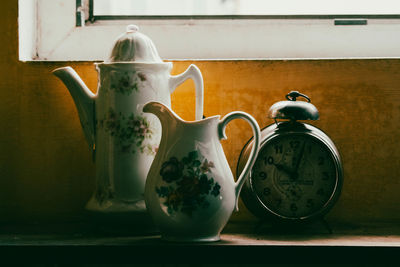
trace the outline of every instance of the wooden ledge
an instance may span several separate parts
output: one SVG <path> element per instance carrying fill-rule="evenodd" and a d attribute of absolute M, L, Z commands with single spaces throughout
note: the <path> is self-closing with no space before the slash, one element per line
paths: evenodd
<path fill-rule="evenodd" d="M 3 227 L 0 236 L 0 254 L 2 259 L 17 262 L 65 262 L 106 263 L 232 263 L 238 264 L 257 263 L 281 264 L 304 263 L 335 263 L 380 264 L 389 262 L 398 263 L 398 256 L 400 252 L 400 227 L 396 225 L 378 224 L 359 226 L 334 227 L 332 232 L 316 231 L 317 227 L 290 232 L 267 227 L 264 229 L 258 228 L 259 233 L 250 227 L 246 229 L 241 225 L 229 224 L 221 236 L 221 241 L 208 243 L 173 243 L 162 241 L 158 234 L 127 234 L 93 231 L 93 226 L 52 225 L 47 227 L 47 231 L 38 231 L 42 226 L 38 225 L 29 227 L 15 226 L 7 228 Z M 242 229 L 241 232 L 235 231 L 236 228 Z"/>

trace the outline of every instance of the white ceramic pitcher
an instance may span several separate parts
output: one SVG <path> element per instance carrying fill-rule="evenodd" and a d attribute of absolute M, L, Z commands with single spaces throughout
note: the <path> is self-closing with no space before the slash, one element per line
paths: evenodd
<path fill-rule="evenodd" d="M 171 241 L 216 241 L 220 239 L 220 233 L 227 222 L 237 204 L 241 188 L 253 165 L 259 149 L 260 129 L 255 119 L 246 113 L 237 111 L 228 114 L 220 120 L 220 116 L 215 116 L 191 122 L 184 121 L 166 106 L 157 102 L 150 102 L 145 105 L 143 110 L 154 114 L 160 119 L 162 126 L 162 137 L 160 146 L 152 165 L 146 182 L 145 193 L 146 206 L 155 223 L 159 227 L 163 239 Z M 237 118 L 245 119 L 251 126 L 254 136 L 254 144 L 247 163 L 237 181 L 235 182 L 219 139 L 226 138 L 224 132 L 226 125 L 232 120 Z"/>

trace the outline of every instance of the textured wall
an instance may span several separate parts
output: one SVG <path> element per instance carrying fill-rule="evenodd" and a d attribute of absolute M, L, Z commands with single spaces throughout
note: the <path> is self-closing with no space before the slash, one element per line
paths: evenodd
<path fill-rule="evenodd" d="M 173 73 L 181 73 L 190 63 L 194 63 L 202 70 L 205 84 L 205 115 L 225 114 L 234 110 L 246 111 L 254 116 L 262 127 L 273 122 L 266 117 L 267 110 L 274 102 L 282 100 L 290 90 L 298 90 L 310 96 L 314 104 L 319 109 L 321 117 L 315 124 L 330 135 L 341 153 L 344 164 L 345 182 L 341 198 L 328 217 L 346 221 L 400 221 L 400 140 L 400 60 L 312 60 L 290 61 L 224 61 L 174 62 Z M 17 0 L 1 2 L 0 6 L 5 12 L 0 18 L 1 35 L 5 41 L 1 42 L 0 61 L 0 221 L 66 221 L 79 219 L 84 206 L 93 190 L 94 180 L 94 169 L 73 102 L 66 88 L 51 73 L 52 69 L 66 65 L 73 66 L 94 92 L 97 85 L 97 75 L 91 62 L 71 63 L 22 63 L 17 60 Z M 245 122 L 235 121 L 228 126 L 228 140 L 223 143 L 230 165 L 234 170 L 241 148 L 252 134 L 250 128 Z M 189 81 L 179 87 L 173 95 L 173 109 L 185 119 L 194 119 L 194 102 L 193 83 Z M 254 218 L 242 207 L 239 213 L 233 215 L 232 220 L 249 220 Z"/>

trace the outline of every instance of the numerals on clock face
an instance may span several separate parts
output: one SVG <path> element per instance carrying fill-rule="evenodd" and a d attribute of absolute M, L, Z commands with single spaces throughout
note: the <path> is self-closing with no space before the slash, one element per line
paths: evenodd
<path fill-rule="evenodd" d="M 335 163 L 329 150 L 324 144 L 317 139 L 311 136 L 302 134 L 294 134 L 292 135 L 283 135 L 274 138 L 265 145 L 261 149 L 257 160 L 253 168 L 251 177 L 253 187 L 258 197 L 270 211 L 282 217 L 291 218 L 298 218 L 307 217 L 321 210 L 331 198 L 336 186 L 337 181 Z"/>

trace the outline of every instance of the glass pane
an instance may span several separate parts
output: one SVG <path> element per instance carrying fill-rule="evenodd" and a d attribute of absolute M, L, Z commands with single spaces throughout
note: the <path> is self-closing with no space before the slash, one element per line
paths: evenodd
<path fill-rule="evenodd" d="M 347 15 L 371 15 L 394 14 L 400 14 L 400 0 L 317 0 L 93 0 L 94 4 L 94 16 L 109 15 L 155 16 L 206 15 L 204 16 L 223 15 L 334 15 L 338 15 L 342 14 Z"/>

